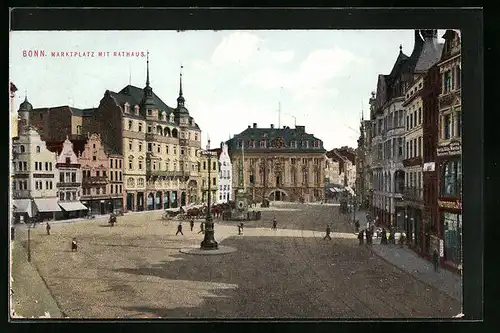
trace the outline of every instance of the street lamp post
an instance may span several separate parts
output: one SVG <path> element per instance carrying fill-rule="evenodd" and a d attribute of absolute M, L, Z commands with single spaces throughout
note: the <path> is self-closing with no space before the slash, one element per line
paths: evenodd
<path fill-rule="evenodd" d="M 31 251 L 30 242 L 31 244 L 30 229 L 31 229 L 29 225 L 28 226 L 28 231 L 27 229 L 28 235 L 28 241 L 27 245 L 28 249 L 28 262 L 31 262 Z"/>
<path fill-rule="evenodd" d="M 211 212 L 211 160 L 210 143 L 210 139 L 208 142 L 206 151 L 202 152 L 202 155 L 206 157 L 208 161 L 208 194 L 207 211 L 205 224 L 205 228 L 204 239 L 201 243 L 201 250 L 214 250 L 218 249 L 218 244 L 215 240 L 214 235 L 214 227 L 213 218 Z"/>

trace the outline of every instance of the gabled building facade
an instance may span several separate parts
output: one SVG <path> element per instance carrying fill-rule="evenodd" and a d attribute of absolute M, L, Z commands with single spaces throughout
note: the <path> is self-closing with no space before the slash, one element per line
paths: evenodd
<path fill-rule="evenodd" d="M 379 222 L 386 225 L 393 225 L 404 222 L 398 221 L 397 211 L 399 206 L 405 206 L 402 200 L 405 182 L 405 175 L 403 163 L 404 155 L 405 113 L 403 104 L 405 97 L 405 92 L 411 84 L 416 65 L 424 47 L 424 42 L 420 30 L 414 30 L 414 47 L 410 57 L 404 54 L 400 45 L 399 54 L 389 75 L 379 75 L 378 79 L 376 96 L 370 100 L 371 107 L 370 116 L 372 123 L 372 163 L 371 168 L 373 176 L 373 215 L 379 218 Z"/>
<path fill-rule="evenodd" d="M 198 152 L 201 146 L 201 131 L 186 107 L 182 89 L 182 73 L 176 109 L 168 106 L 154 93 L 149 80 L 149 57 L 146 72 L 146 86 L 142 89 L 129 85 L 117 93 L 107 90 L 97 110 L 84 126 L 85 130 L 94 133 L 101 133 L 102 142 L 118 154 L 123 155 L 124 190 L 126 194 L 125 211 L 140 211 L 150 209 L 161 209 L 186 205 L 190 200 L 197 201 L 201 186 L 198 171 Z"/>
<path fill-rule="evenodd" d="M 93 134 L 88 136 L 84 149 L 79 155 L 79 159 L 82 171 L 82 193 L 81 200 L 90 210 L 92 214 L 108 214 L 118 209 L 122 209 L 124 200 L 123 189 L 123 157 L 109 154 L 101 140 L 100 134 Z"/>
<path fill-rule="evenodd" d="M 254 201 L 260 202 L 264 199 L 282 201 L 300 201 L 307 202 L 324 200 L 325 159 L 325 151 L 322 140 L 318 139 L 312 134 L 307 133 L 304 126 L 276 128 L 271 124 L 270 128 L 258 128 L 256 122 L 241 133 L 236 135 L 228 141 L 229 154 L 232 161 L 241 161 L 244 153 L 243 181 L 246 191 L 247 197 Z M 232 178 L 233 192 L 238 187 L 239 179 L 237 169 L 233 162 L 233 174 Z"/>
<path fill-rule="evenodd" d="M 217 154 L 218 164 L 218 192 L 216 200 L 217 203 L 225 203 L 233 199 L 232 178 L 232 163 L 228 152 L 228 148 L 227 143 L 221 142 L 220 147 L 215 149 L 210 150 Z"/>
<path fill-rule="evenodd" d="M 56 219 L 56 214 L 62 210 L 58 205 L 57 188 L 56 154 L 48 150 L 36 129 L 28 125 L 21 127 L 17 137 L 12 140 L 12 152 L 13 156 L 12 165 L 12 195 L 14 210 L 14 222 L 27 221 L 31 218 L 37 216 L 42 219 Z"/>
<path fill-rule="evenodd" d="M 461 90 L 461 45 L 460 34 L 453 30 L 447 30 L 443 37 L 445 41 L 442 56 L 437 66 L 441 77 L 441 92 L 438 97 L 439 105 L 439 131 L 437 153 L 437 170 L 439 189 L 438 199 L 439 237 L 442 244 L 442 261 L 456 268 L 462 267 L 462 209 L 461 205 L 462 189 L 462 121 Z"/>
<path fill-rule="evenodd" d="M 57 175 L 57 181 L 56 185 L 57 189 L 57 195 L 59 199 L 59 205 L 64 209 L 64 218 L 74 218 L 84 216 L 87 212 L 87 207 L 83 205 L 80 201 L 82 193 L 82 172 L 80 163 L 76 154 L 73 148 L 73 143 L 67 138 L 63 143 L 62 148 L 57 157 L 56 163 Z"/>

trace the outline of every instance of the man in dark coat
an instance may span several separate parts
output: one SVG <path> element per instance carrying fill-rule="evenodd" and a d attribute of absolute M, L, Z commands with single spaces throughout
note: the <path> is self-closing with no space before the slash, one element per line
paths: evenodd
<path fill-rule="evenodd" d="M 192 233 L 194 226 L 194 219 L 191 219 L 190 222 L 190 229 Z"/>
<path fill-rule="evenodd" d="M 387 241 L 387 237 L 385 228 L 382 228 L 381 235 L 381 244 L 387 245 L 385 244 L 389 243 Z"/>
<path fill-rule="evenodd" d="M 326 227 L 326 236 L 322 239 L 326 239 L 331 240 L 330 234 L 331 232 L 330 226 L 328 224 Z"/>
<path fill-rule="evenodd" d="M 364 232 L 365 231 L 361 230 L 358 235 L 359 245 L 363 245 L 364 241 Z"/>
<path fill-rule="evenodd" d="M 179 235 L 177 234 L 181 233 L 179 234 L 183 235 L 182 228 L 182 223 L 180 222 L 177 227 L 177 231 L 175 235 Z"/>
<path fill-rule="evenodd" d="M 277 221 L 275 216 L 273 219 L 273 224 L 272 229 L 275 230 L 277 229 Z"/>
<path fill-rule="evenodd" d="M 46 227 L 47 235 L 50 235 L 50 231 L 51 227 L 48 221 L 46 224 Z"/>

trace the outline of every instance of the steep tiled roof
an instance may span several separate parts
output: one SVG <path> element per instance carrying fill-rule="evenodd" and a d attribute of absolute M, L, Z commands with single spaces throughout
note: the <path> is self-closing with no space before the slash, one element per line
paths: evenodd
<path fill-rule="evenodd" d="M 73 144 L 73 150 L 77 156 L 85 150 L 85 146 L 88 140 L 88 138 L 83 137 L 85 138 L 79 139 L 70 139 L 70 140 Z M 53 140 L 51 141 L 46 141 L 46 146 L 49 151 L 54 152 L 58 154 L 60 154 L 61 151 L 63 147 L 63 144 L 65 140 Z"/>
<path fill-rule="evenodd" d="M 426 40 L 422 52 L 419 57 L 415 67 L 415 72 L 418 73 L 424 72 L 426 71 L 440 60 L 444 44 L 435 42 L 435 40 Z"/>

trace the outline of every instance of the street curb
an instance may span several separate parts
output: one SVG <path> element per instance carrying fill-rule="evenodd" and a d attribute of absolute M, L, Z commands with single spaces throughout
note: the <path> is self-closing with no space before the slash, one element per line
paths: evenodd
<path fill-rule="evenodd" d="M 417 280 L 434 289 L 445 294 L 449 297 L 457 301 L 461 302 L 462 305 L 463 301 L 463 300 L 451 294 L 446 291 L 440 289 L 426 281 L 416 276 L 410 272 L 400 267 L 392 262 L 388 259 L 377 253 L 372 247 L 365 244 L 363 245 L 368 248 L 369 248 L 370 251 L 378 257 L 385 261 L 385 262 L 389 264 L 408 275 L 409 275 Z"/>

